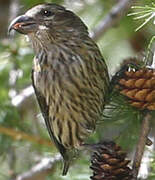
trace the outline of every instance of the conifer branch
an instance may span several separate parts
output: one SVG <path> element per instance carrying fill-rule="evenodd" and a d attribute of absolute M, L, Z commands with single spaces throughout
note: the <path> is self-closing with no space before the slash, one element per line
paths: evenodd
<path fill-rule="evenodd" d="M 151 115 L 148 113 L 147 113 L 144 118 L 142 122 L 142 124 L 139 138 L 137 146 L 135 155 L 132 168 L 133 168 L 133 179 L 131 180 L 137 180 L 137 178 L 141 162 L 145 147 L 145 146 L 147 142 L 147 137 L 149 133 L 150 129 L 150 123 Z"/>
<path fill-rule="evenodd" d="M 18 176 L 14 179 L 12 180 L 45 180 L 47 175 L 53 171 L 57 163 L 61 161 L 62 159 L 61 155 L 60 154 L 56 154 L 54 157 L 50 158 L 43 158 L 38 164 L 34 165 L 31 169 L 26 172 L 22 173 L 24 174 L 16 175 Z"/>
<path fill-rule="evenodd" d="M 17 107 L 21 105 L 24 101 L 25 99 L 33 95 L 34 94 L 34 90 L 32 86 L 33 85 L 29 85 L 29 86 L 25 88 L 18 94 L 14 97 L 12 99 L 12 104 L 13 106 L 17 106 Z"/>
<path fill-rule="evenodd" d="M 11 137 L 16 140 L 25 140 L 30 142 L 35 143 L 42 145 L 49 146 L 51 147 L 52 146 L 52 142 L 50 140 L 46 140 L 36 136 L 27 134 L 23 132 L 15 130 L 11 128 L 0 126 L 0 134 L 3 134 Z"/>
<path fill-rule="evenodd" d="M 91 36 L 95 41 L 99 40 L 100 37 L 108 30 L 117 24 L 131 6 L 132 4 L 135 0 L 119 0 L 117 4 L 113 7 L 112 8 L 108 14 L 104 17 L 96 27 L 92 33 Z"/>

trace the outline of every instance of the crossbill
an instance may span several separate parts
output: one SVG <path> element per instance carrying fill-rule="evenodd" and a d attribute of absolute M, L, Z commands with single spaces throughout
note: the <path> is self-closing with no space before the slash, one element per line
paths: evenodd
<path fill-rule="evenodd" d="M 107 67 L 98 47 L 90 37 L 86 26 L 79 17 L 72 12 L 59 5 L 47 3 L 49 4 L 41 4 L 34 7 L 29 10 L 23 15 L 19 16 L 12 21 L 9 28 L 9 32 L 13 29 L 20 33 L 28 35 L 32 45 L 35 55 L 33 62 L 32 77 L 32 82 L 38 102 L 50 136 L 52 140 L 61 154 L 64 160 L 63 176 L 67 173 L 72 156 L 72 152 L 76 149 L 78 149 L 83 145 L 86 138 L 95 130 L 96 122 L 101 119 L 102 113 L 104 107 L 106 94 L 109 86 L 109 77 Z"/>

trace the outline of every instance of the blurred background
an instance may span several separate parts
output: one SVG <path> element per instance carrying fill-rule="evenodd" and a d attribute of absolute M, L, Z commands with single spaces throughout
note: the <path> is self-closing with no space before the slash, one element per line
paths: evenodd
<path fill-rule="evenodd" d="M 33 89 L 31 86 L 31 73 L 33 54 L 32 49 L 24 36 L 15 33 L 13 37 L 7 34 L 8 23 L 18 15 L 23 13 L 34 5 L 45 2 L 51 2 L 60 4 L 73 11 L 80 16 L 87 26 L 88 26 L 90 34 L 93 34 L 94 29 L 104 18 L 115 4 L 119 3 L 119 0 L 65 0 L 0 0 L 0 180 L 47 180 L 51 179 L 58 180 L 68 179 L 75 180 L 87 180 L 91 174 L 91 170 L 89 168 L 89 161 L 90 157 L 87 152 L 83 152 L 80 157 L 74 162 L 67 176 L 63 177 L 61 176 L 62 170 L 61 159 L 54 146 L 50 141 L 47 131 L 33 93 Z M 139 31 L 135 32 L 135 29 L 140 25 L 141 21 L 136 21 L 131 17 L 125 15 L 115 27 L 108 29 L 108 31 L 100 36 L 97 41 L 96 41 L 108 65 L 110 76 L 114 73 L 122 60 L 128 57 L 137 56 L 139 57 L 145 55 L 145 51 L 151 38 L 154 34 L 154 28 L 152 22 Z M 151 180 L 155 179 L 155 161 L 152 160 L 152 171 L 149 178 Z M 142 6 L 151 2 L 148 0 L 142 0 L 137 2 L 135 1 L 134 5 L 140 5 Z M 129 8 L 129 13 L 133 12 L 133 10 Z M 98 135 L 94 135 L 94 139 L 98 137 Z M 44 170 L 40 171 L 43 166 Z"/>

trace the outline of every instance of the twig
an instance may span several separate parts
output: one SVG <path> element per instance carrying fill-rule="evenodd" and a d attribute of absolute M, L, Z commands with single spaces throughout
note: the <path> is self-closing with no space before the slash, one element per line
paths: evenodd
<path fill-rule="evenodd" d="M 50 140 L 46 140 L 36 136 L 27 134 L 23 132 L 15 130 L 11 128 L 0 126 L 0 134 L 2 134 L 10 136 L 14 139 L 17 140 L 26 140 L 30 142 L 39 144 L 47 146 L 51 146 L 50 147 L 52 146 L 52 142 Z"/>
<path fill-rule="evenodd" d="M 147 137 L 149 133 L 150 129 L 150 123 L 151 115 L 148 113 L 147 113 L 144 118 L 142 122 L 141 130 L 138 143 L 137 146 L 135 155 L 133 165 L 133 179 L 131 180 L 137 180 L 137 178 L 141 162 L 145 147 L 147 141 Z"/>
<path fill-rule="evenodd" d="M 151 158 L 153 154 L 154 149 L 153 151 L 154 144 L 153 146 L 154 142 L 154 136 L 151 136 L 154 134 L 152 134 L 153 132 L 152 133 L 148 135 L 151 137 L 149 137 L 150 139 L 146 141 L 150 141 L 150 144 L 147 144 L 148 147 L 145 149 L 142 160 L 138 175 L 138 178 L 141 179 L 146 180 L 151 172 L 152 170 L 151 171 L 151 166 L 152 158 Z M 151 130 L 153 131 L 153 129 Z"/>
<path fill-rule="evenodd" d="M 31 85 L 22 90 L 19 94 L 12 98 L 12 102 L 11 100 L 13 106 L 20 106 L 24 101 L 24 100 L 32 95 L 33 95 L 34 91 L 33 87 Z"/>
<path fill-rule="evenodd" d="M 10 22 L 18 15 L 19 9 L 19 0 L 12 0 L 10 3 L 9 16 L 9 22 Z"/>
<path fill-rule="evenodd" d="M 40 180 L 44 180 L 46 178 L 47 174 L 49 174 L 53 169 L 57 163 L 58 162 L 62 160 L 62 156 L 59 154 L 55 155 L 54 157 L 50 158 L 44 158 L 37 164 L 28 171 L 20 175 L 19 175 L 14 179 L 12 180 L 37 180 L 35 179 Z"/>
<path fill-rule="evenodd" d="M 13 0 L 11 1 L 10 2 L 9 13 L 9 17 L 8 24 L 8 26 L 10 22 L 16 17 L 17 17 L 17 16 L 19 12 L 19 8 L 20 10 L 19 5 L 19 0 Z M 15 32 L 11 33 L 10 34 L 10 42 L 12 40 L 13 42 L 13 39 L 12 39 L 14 35 Z"/>
<path fill-rule="evenodd" d="M 91 34 L 91 36 L 95 41 L 99 40 L 99 39 L 101 36 L 102 35 L 109 29 L 116 25 L 124 15 L 131 6 L 132 4 L 135 0 L 119 0 L 118 2 L 110 11 L 101 21 Z"/>

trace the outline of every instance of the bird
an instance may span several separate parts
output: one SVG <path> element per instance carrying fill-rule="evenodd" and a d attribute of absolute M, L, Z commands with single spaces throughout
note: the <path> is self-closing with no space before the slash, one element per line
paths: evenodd
<path fill-rule="evenodd" d="M 14 30 L 29 37 L 35 55 L 33 60 L 32 73 L 32 83 L 38 103 L 51 139 L 62 156 L 64 164 L 62 175 L 66 175 L 71 162 L 75 156 L 77 150 L 80 150 L 82 146 L 84 146 L 86 140 L 95 130 L 97 122 L 101 120 L 102 112 L 104 108 L 106 95 L 108 93 L 109 85 L 109 78 L 108 69 L 103 57 L 98 47 L 89 35 L 88 28 L 80 18 L 73 12 L 60 5 L 52 3 L 45 3 L 43 4 L 39 4 L 29 9 L 26 13 L 15 18 L 10 24 L 8 30 L 9 32 Z"/>

